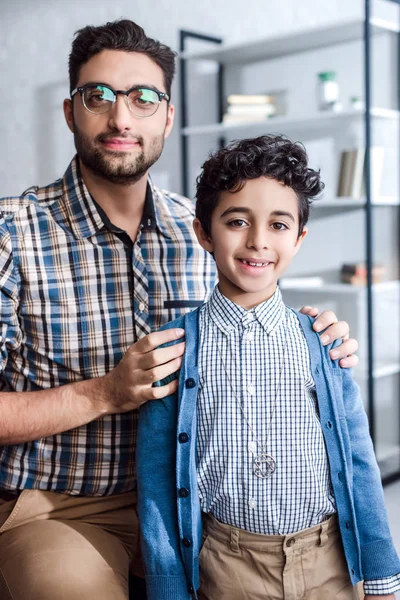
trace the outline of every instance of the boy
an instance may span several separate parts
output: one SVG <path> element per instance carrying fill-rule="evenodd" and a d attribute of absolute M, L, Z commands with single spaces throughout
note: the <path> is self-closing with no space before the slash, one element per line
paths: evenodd
<path fill-rule="evenodd" d="M 310 200 L 323 189 L 318 172 L 308 168 L 304 147 L 283 137 L 266 136 L 240 141 L 208 158 L 198 179 L 195 230 L 201 246 L 214 255 L 220 280 L 210 299 L 197 310 L 167 326 L 185 328 L 186 350 L 179 376 L 179 391 L 160 401 L 149 402 L 141 408 L 137 450 L 139 512 L 149 600 L 184 600 L 193 597 L 205 600 L 320 600 L 360 598 L 356 583 L 364 579 L 365 598 L 393 598 L 400 585 L 400 564 L 390 537 L 381 484 L 362 401 L 351 375 L 330 360 L 328 352 L 312 329 L 312 320 L 284 306 L 277 283 L 305 239 Z M 199 588 L 199 562 L 202 582 Z"/>

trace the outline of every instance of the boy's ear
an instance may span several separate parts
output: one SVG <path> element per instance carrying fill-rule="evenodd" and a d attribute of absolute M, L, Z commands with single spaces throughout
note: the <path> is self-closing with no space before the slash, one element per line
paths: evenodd
<path fill-rule="evenodd" d="M 298 252 L 304 240 L 304 239 L 308 233 L 308 229 L 305 227 L 304 227 L 301 233 L 298 237 L 297 239 L 294 247 L 293 256 L 295 256 Z"/>
<path fill-rule="evenodd" d="M 200 245 L 208 252 L 213 253 L 214 251 L 213 243 L 211 237 L 208 236 L 204 230 L 198 218 L 195 218 L 193 222 L 193 227 L 197 238 Z"/>

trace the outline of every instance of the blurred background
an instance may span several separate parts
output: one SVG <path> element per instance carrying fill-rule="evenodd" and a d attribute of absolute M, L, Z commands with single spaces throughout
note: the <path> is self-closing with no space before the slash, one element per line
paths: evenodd
<path fill-rule="evenodd" d="M 153 181 L 161 187 L 193 197 L 195 179 L 208 153 L 234 139 L 268 133 L 282 133 L 305 144 L 312 168 L 320 168 L 326 187 L 322 198 L 313 205 L 308 239 L 281 285 L 286 303 L 295 307 L 307 304 L 335 310 L 339 318 L 350 322 L 352 335 L 360 341 L 360 363 L 354 374 L 362 389 L 381 472 L 385 485 L 399 480 L 400 472 L 399 172 L 399 53 L 400 9 L 398 2 L 386 0 L 279 0 L 234 0 L 172 1 L 158 0 L 134 3 L 127 0 L 18 0 L 0 0 L 0 64 L 3 88 L 0 97 L 1 182 L 0 195 L 16 195 L 32 184 L 45 184 L 62 175 L 74 153 L 72 137 L 63 119 L 62 102 L 68 95 L 67 60 L 74 31 L 88 24 L 101 24 L 124 16 L 138 22 L 148 34 L 181 52 L 171 98 L 177 109 L 176 125 L 162 156 L 152 170 Z M 400 527 L 395 516 L 400 514 L 400 483 L 385 488 L 399 547 Z M 366 9 L 370 11 L 368 28 L 365 24 Z"/>

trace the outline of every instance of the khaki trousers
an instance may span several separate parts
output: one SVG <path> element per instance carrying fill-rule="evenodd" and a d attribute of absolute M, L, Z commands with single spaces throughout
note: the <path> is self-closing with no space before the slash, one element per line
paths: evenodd
<path fill-rule="evenodd" d="M 270 536 L 255 534 L 220 523 L 214 517 L 206 515 L 204 521 L 204 531 L 205 539 L 200 555 L 200 565 L 201 581 L 199 600 L 358 600 L 364 597 L 361 585 L 353 587 L 350 581 L 336 518 L 332 517 L 320 525 L 294 534 L 281 536 Z"/>
<path fill-rule="evenodd" d="M 130 560 L 138 556 L 138 526 L 136 512 L 136 493 L 132 492 L 107 497 L 82 497 L 35 490 L 25 490 L 14 500 L 0 499 L 0 600 L 128 600 L 128 577 Z"/>

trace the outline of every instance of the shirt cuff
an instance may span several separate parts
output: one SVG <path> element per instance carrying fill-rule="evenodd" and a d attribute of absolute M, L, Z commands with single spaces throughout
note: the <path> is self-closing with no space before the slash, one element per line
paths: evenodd
<path fill-rule="evenodd" d="M 388 595 L 400 591 L 400 573 L 399 573 L 390 577 L 374 580 L 364 581 L 364 595 Z"/>

